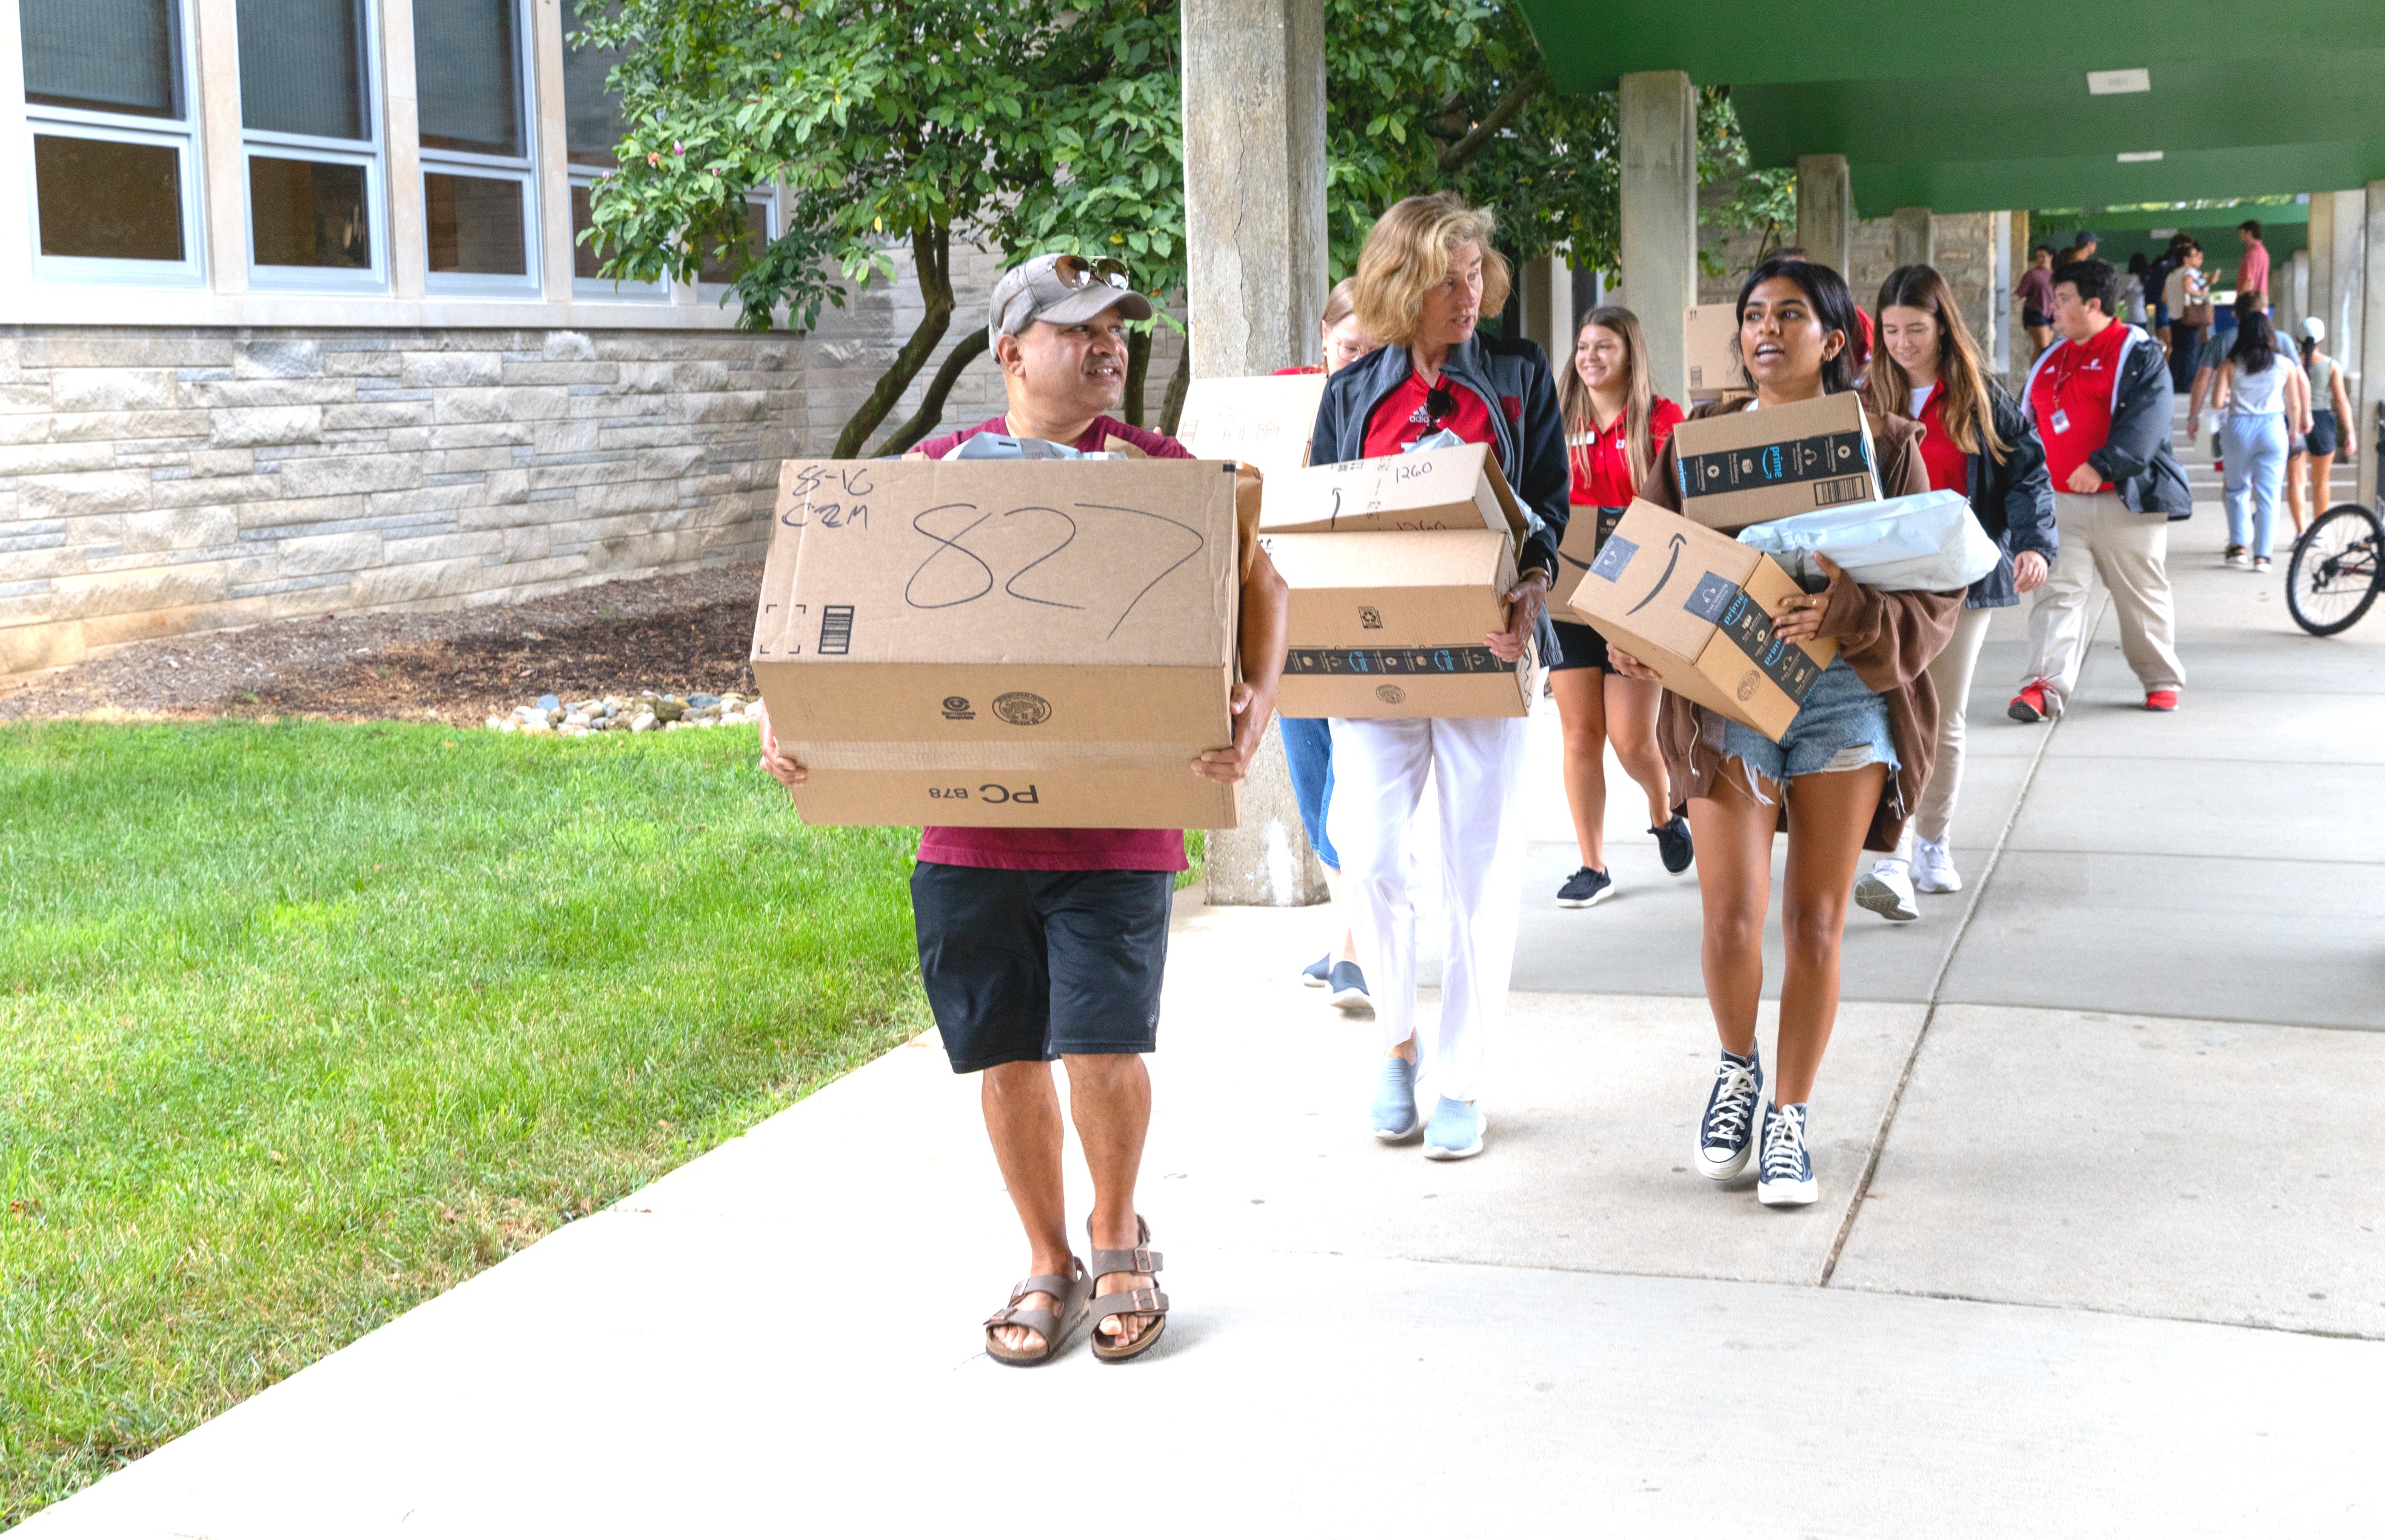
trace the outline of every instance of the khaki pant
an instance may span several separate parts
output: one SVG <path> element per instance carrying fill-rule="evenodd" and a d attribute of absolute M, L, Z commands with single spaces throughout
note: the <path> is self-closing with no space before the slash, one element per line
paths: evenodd
<path fill-rule="evenodd" d="M 2029 625 L 2031 653 L 2022 683 L 2042 682 L 2050 706 L 2060 710 L 2074 691 L 2089 641 L 2087 630 L 2092 591 L 2098 577 L 2112 595 L 2126 660 L 2146 690 L 2180 687 L 2184 680 L 2174 641 L 2174 601 L 2166 569 L 2168 521 L 2165 515 L 2129 513 L 2117 494 L 2082 495 L 2055 493 L 2060 551 L 2031 609 Z"/>
<path fill-rule="evenodd" d="M 1896 855 L 1910 860 L 1916 835 L 1942 844 L 1947 837 L 1961 784 L 1967 732 L 1966 707 L 1979 656 L 1995 609 L 1965 607 L 1951 639 L 1929 667 L 1940 707 L 1934 765 L 1916 816 L 1906 821 Z"/>

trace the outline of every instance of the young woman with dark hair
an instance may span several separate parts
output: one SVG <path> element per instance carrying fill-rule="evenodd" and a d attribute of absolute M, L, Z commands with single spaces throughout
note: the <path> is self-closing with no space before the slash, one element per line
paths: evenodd
<path fill-rule="evenodd" d="M 1951 821 L 1961 784 L 1967 726 L 1966 704 L 1992 614 L 2043 583 L 2057 548 L 2053 490 L 2039 433 L 2021 405 L 1987 376 L 1947 281 L 1936 269 L 1917 264 L 1897 269 L 1880 287 L 1878 303 L 1884 348 L 1869 380 L 1870 404 L 1882 417 L 1917 421 L 1922 429 L 1921 452 L 1931 489 L 1964 492 L 1979 521 L 2003 553 L 1996 570 L 1971 585 L 1951 640 L 1929 667 L 1939 702 L 1936 761 L 1917 810 L 1895 855 L 1880 859 L 1854 891 L 1857 904 L 1895 921 L 1917 919 L 1913 892 L 1953 893 L 1962 886 L 1949 846 Z"/>
<path fill-rule="evenodd" d="M 2229 564 L 2265 572 L 2270 570 L 2275 512 L 2283 486 L 2290 436 L 2311 426 L 2308 404 L 2295 363 L 2281 353 L 2268 316 L 2255 306 L 2258 300 L 2238 306 L 2236 338 L 2218 370 L 2213 396 L 2225 467 L 2223 476 Z"/>
<path fill-rule="evenodd" d="M 1788 642 L 1832 638 L 1840 647 L 1779 743 L 1667 692 L 1657 732 L 1676 797 L 1684 797 L 1700 856 L 1704 982 L 1722 1047 L 1698 1132 L 1697 1169 L 1712 1181 L 1734 1179 L 1755 1156 L 1758 1199 L 1770 1206 L 1808 1205 L 1818 1194 L 1807 1146 L 1807 1105 L 1838 1009 L 1840 950 L 1849 895 L 1863 847 L 1892 851 L 1933 766 L 1939 702 L 1927 668 L 1951 636 L 1964 595 L 1868 590 L 1825 559 L 1826 590 L 1787 596 L 1775 607 L 1774 634 Z M 1852 389 L 1851 344 L 1859 332 L 1854 302 L 1841 275 L 1820 264 L 1774 259 L 1757 265 L 1739 293 L 1740 354 L 1755 399 L 1704 404 L 1692 417 L 1770 408 Z M 1754 1029 L 1764 983 L 1763 929 L 1770 895 L 1772 845 L 1785 816 L 1789 832 L 1782 923 L 1787 954 L 1775 1071 L 1767 1099 Z M 1867 412 L 1884 494 L 1895 495 L 1929 490 L 1919 425 Z M 1679 509 L 1677 434 L 1642 488 L 1642 497 Z M 1655 678 L 1637 658 L 1610 645 L 1612 664 L 1629 677 Z"/>
<path fill-rule="evenodd" d="M 2302 512 L 2304 506 L 2312 517 L 2326 510 L 2330 502 L 2329 479 L 2338 454 L 2348 457 L 2356 454 L 2353 417 L 2341 369 L 2338 361 L 2325 351 L 2326 322 L 2314 315 L 2302 320 L 2299 351 L 2310 397 L 2310 426 L 2306 431 L 2308 487 L 2307 499 L 2298 495 L 2289 500 L 2295 514 L 2297 536 L 2304 527 Z"/>
<path fill-rule="evenodd" d="M 1660 687 L 1613 672 L 1604 637 L 1589 624 L 1555 621 L 1561 658 L 1551 666 L 1550 685 L 1562 728 L 1564 782 L 1582 865 L 1560 888 L 1555 901 L 1563 908 L 1590 908 L 1614 892 L 1605 858 L 1605 748 L 1611 742 L 1617 759 L 1646 795 L 1650 826 L 1668 872 L 1686 870 L 1694 853 L 1687 821 L 1672 811 L 1664 761 L 1654 742 Z M 1679 405 L 1655 394 L 1640 320 L 1620 307 L 1600 307 L 1585 317 L 1559 387 L 1577 518 L 1594 519 L 1630 504 L 1682 414 Z"/>

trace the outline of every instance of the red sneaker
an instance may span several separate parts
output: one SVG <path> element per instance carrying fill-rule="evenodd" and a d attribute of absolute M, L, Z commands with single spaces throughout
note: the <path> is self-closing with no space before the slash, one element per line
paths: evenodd
<path fill-rule="evenodd" d="M 2017 721 L 2032 724 L 2054 714 L 2047 700 L 2042 681 L 2026 684 L 2008 705 L 2008 717 Z"/>
<path fill-rule="evenodd" d="M 2154 711 L 2175 711 L 2179 707 L 2179 693 L 2175 688 L 2150 689 L 2145 695 L 2145 708 Z"/>

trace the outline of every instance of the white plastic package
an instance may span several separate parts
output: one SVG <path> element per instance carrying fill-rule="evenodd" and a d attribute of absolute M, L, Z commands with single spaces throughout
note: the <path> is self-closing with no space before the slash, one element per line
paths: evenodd
<path fill-rule="evenodd" d="M 1963 588 L 1994 571 L 2002 554 L 1979 523 L 1963 494 L 1952 491 L 1932 492 L 1847 505 L 1750 526 L 1738 534 L 1739 541 L 1771 556 L 1801 582 L 1818 583 L 1823 578 L 1813 556 L 1826 556 L 1863 586 L 1884 590 L 1951 591 Z"/>
<path fill-rule="evenodd" d="M 963 441 L 942 457 L 952 460 L 1001 459 L 1122 459 L 1128 457 L 1110 451 L 1079 451 L 1076 447 L 1044 440 L 980 432 Z"/>

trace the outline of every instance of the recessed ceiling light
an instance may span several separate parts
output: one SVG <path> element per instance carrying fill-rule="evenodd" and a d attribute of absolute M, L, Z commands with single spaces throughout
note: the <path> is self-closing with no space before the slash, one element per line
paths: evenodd
<path fill-rule="evenodd" d="M 2089 71 L 2086 78 L 2090 94 L 2093 95 L 2121 94 L 2150 92 L 2151 87 L 2148 69 L 2138 69 Z"/>
<path fill-rule="evenodd" d="M 2117 158 L 2119 163 L 2126 164 L 2158 162 L 2164 158 L 2164 152 L 2157 150 L 2152 151 L 2128 152 L 2118 152 Z"/>

